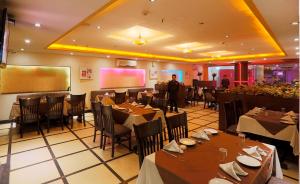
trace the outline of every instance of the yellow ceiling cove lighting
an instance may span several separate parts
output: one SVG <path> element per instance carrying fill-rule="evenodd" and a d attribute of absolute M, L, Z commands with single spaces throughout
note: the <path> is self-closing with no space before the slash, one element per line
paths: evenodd
<path fill-rule="evenodd" d="M 143 45 L 147 43 L 148 42 L 152 42 L 161 40 L 173 37 L 172 35 L 168 34 L 142 26 L 137 25 L 127 29 L 114 33 L 108 36 L 110 38 L 112 38 L 118 40 L 125 41 L 133 43 L 137 45 Z"/>
<path fill-rule="evenodd" d="M 157 60 L 158 59 L 174 61 L 189 62 L 202 62 L 213 61 L 216 59 L 212 58 L 203 58 L 193 59 L 177 57 L 172 56 L 168 56 L 153 54 L 142 53 L 136 52 L 132 52 L 119 50 L 115 50 L 96 48 L 80 46 L 71 45 L 57 44 L 53 44 L 48 47 L 48 49 L 53 50 L 69 51 L 80 52 L 90 53 L 103 54 L 116 55 L 132 57 L 137 57 L 144 58 L 153 59 Z M 243 55 L 233 56 L 223 56 L 218 58 L 219 61 L 226 60 L 248 59 L 259 58 L 271 57 L 280 56 L 284 56 L 284 53 L 266 53 L 264 54 Z"/>
<path fill-rule="evenodd" d="M 212 47 L 210 46 L 209 46 L 202 44 L 198 42 L 190 42 L 188 43 L 184 43 L 171 46 L 166 47 L 167 49 L 180 52 L 187 53 L 193 53 L 191 52 L 207 49 Z"/>
<path fill-rule="evenodd" d="M 277 57 L 281 57 L 286 55 L 274 38 L 264 21 L 256 9 L 251 0 L 229 0 L 234 16 L 240 13 L 242 18 L 237 20 L 246 20 L 248 24 L 244 24 L 251 30 L 244 35 L 250 35 L 244 40 L 237 40 L 242 46 L 253 47 L 252 42 L 247 42 L 251 37 L 258 39 L 257 43 L 262 43 L 262 50 L 255 50 L 262 53 L 238 54 L 247 52 L 245 47 L 237 48 L 237 52 L 233 47 L 230 52 L 211 37 L 199 36 L 199 34 L 189 34 L 189 27 L 184 24 L 180 28 L 180 21 L 173 24 L 161 24 L 164 20 L 159 21 L 159 27 L 157 22 L 151 22 L 152 18 L 146 20 L 137 18 L 133 20 L 124 18 L 120 19 L 124 21 L 122 25 L 116 24 L 108 24 L 110 15 L 114 13 L 123 15 L 127 15 L 126 11 L 119 10 L 124 6 L 136 8 L 140 1 L 118 0 L 111 0 L 108 4 L 95 12 L 56 40 L 49 44 L 48 49 L 74 52 L 92 53 L 109 55 L 126 56 L 134 58 L 144 58 L 158 60 L 164 60 L 184 62 L 204 62 L 234 60 L 246 60 L 262 58 Z M 85 29 L 80 26 L 83 23 L 89 23 L 92 25 L 97 25 L 101 22 L 101 34 L 97 40 L 90 37 L 83 36 Z M 141 46 L 147 44 L 147 53 L 142 52 L 146 50 L 135 47 L 128 47 L 128 52 L 125 44 L 115 44 L 114 40 L 121 41 L 133 45 Z M 80 45 L 74 45 L 68 41 L 73 38 L 83 39 L 89 47 Z M 232 39 L 237 38 L 234 33 L 227 33 L 223 37 Z M 143 23 L 144 26 L 132 24 L 133 21 Z M 127 28 L 114 32 L 121 26 Z M 152 29 L 152 25 L 157 29 L 162 28 L 162 31 Z M 194 42 L 181 43 L 192 39 Z M 157 41 L 162 41 L 157 44 L 149 45 Z M 168 51 L 176 51 L 176 55 Z M 185 36 L 178 35 L 185 32 Z M 207 43 L 200 43 L 205 39 Z M 120 50 L 114 50 L 111 48 L 117 48 Z M 222 30 L 214 29 L 217 32 Z M 102 32 L 102 27 L 106 28 Z M 79 38 L 73 36 L 79 35 Z M 177 43 L 183 44 L 171 45 Z M 224 0 L 223 4 L 228 1 Z M 174 15 L 172 13 L 169 17 Z M 163 27 L 168 25 L 170 27 Z M 163 32 L 165 30 L 169 31 Z"/>
<path fill-rule="evenodd" d="M 223 50 L 219 51 L 214 51 L 202 53 L 199 53 L 199 55 L 210 57 L 220 57 L 225 55 L 226 56 L 235 54 L 235 52 Z"/>

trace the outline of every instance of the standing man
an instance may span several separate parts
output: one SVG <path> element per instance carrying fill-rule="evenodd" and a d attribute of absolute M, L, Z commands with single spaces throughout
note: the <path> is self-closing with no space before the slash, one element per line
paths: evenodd
<path fill-rule="evenodd" d="M 222 88 L 227 89 L 228 89 L 228 88 L 230 84 L 229 78 L 228 80 L 226 73 L 225 75 L 224 73 L 223 78 L 221 82 Z"/>
<path fill-rule="evenodd" d="M 173 105 L 175 108 L 175 112 L 178 113 L 177 102 L 178 93 L 179 89 L 179 83 L 180 82 L 176 81 L 176 75 L 174 74 L 172 75 L 172 79 L 173 80 L 169 81 L 168 86 L 169 99 L 170 105 L 170 112 L 173 112 Z"/>

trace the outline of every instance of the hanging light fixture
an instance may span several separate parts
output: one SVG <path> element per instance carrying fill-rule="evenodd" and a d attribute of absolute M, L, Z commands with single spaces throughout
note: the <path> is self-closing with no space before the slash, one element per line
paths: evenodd
<path fill-rule="evenodd" d="M 143 45 L 145 45 L 147 41 L 146 40 L 142 38 L 141 34 L 140 33 L 138 39 L 134 40 L 133 43 L 140 46 Z"/>

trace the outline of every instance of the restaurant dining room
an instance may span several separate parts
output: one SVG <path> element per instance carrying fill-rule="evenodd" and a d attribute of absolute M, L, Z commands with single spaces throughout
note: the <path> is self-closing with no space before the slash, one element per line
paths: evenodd
<path fill-rule="evenodd" d="M 189 184 L 299 184 L 299 12 L 299 0 L 293 0 L 14 0 L 0 0 L 0 184 Z"/>

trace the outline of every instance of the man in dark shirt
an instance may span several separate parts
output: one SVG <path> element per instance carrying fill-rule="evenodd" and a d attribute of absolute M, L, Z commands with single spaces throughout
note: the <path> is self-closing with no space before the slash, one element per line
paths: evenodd
<path fill-rule="evenodd" d="M 221 82 L 222 88 L 227 89 L 228 89 L 228 88 L 230 84 L 230 82 L 228 78 L 227 79 L 227 75 L 223 75 L 223 78 Z"/>
<path fill-rule="evenodd" d="M 177 101 L 178 94 L 179 88 L 179 83 L 180 82 L 176 81 L 176 75 L 174 74 L 172 75 L 172 79 L 173 80 L 169 81 L 168 86 L 169 99 L 170 107 L 170 112 L 174 111 L 173 110 L 173 105 L 175 108 L 175 112 L 177 112 L 178 114 Z"/>

